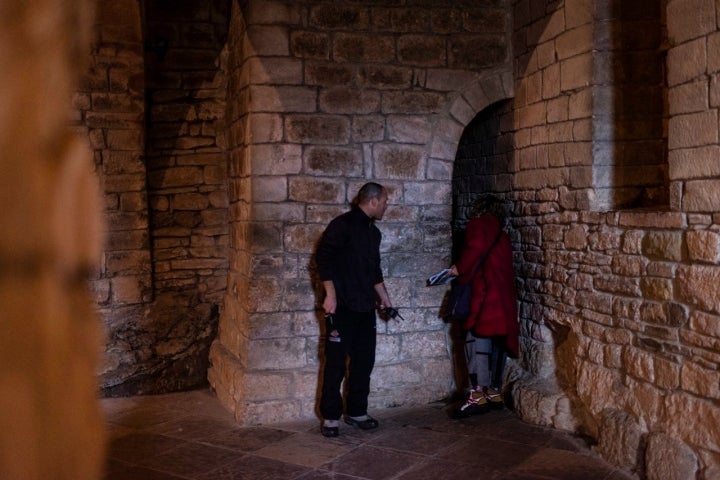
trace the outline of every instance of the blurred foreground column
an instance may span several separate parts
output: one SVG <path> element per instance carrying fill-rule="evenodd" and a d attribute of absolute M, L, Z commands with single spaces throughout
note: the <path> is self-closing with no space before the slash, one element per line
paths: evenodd
<path fill-rule="evenodd" d="M 105 444 L 104 429 L 97 399 L 96 368 L 100 346 L 99 327 L 86 288 L 88 275 L 98 263 L 101 241 L 100 199 L 91 156 L 84 143 L 68 130 L 70 101 L 82 60 L 86 58 L 93 15 L 88 1 L 38 0 L 31 2 L 0 2 L 0 479 L 92 479 L 101 477 Z"/>

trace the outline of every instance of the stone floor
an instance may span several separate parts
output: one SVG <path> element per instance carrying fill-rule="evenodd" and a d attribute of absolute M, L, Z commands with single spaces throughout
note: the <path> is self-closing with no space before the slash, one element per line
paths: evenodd
<path fill-rule="evenodd" d="M 101 400 L 109 426 L 110 440 L 105 480 L 276 480 L 364 479 L 431 480 L 455 479 L 512 480 L 627 480 L 631 478 L 599 459 L 582 439 L 560 432 L 529 425 L 521 421 L 509 410 L 498 410 L 462 420 L 451 420 L 443 403 L 420 407 L 386 409 L 369 412 L 382 423 L 376 431 L 360 431 L 342 423 L 339 438 L 328 439 L 319 435 L 319 421 L 302 421 L 240 428 L 209 389 L 191 392 L 154 396 Z"/>

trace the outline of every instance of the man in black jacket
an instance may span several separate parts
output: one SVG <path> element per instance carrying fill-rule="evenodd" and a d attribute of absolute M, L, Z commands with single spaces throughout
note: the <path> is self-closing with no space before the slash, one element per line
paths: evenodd
<path fill-rule="evenodd" d="M 349 356 L 346 423 L 362 429 L 378 428 L 378 421 L 367 415 L 370 380 L 375 360 L 376 336 L 376 308 L 383 309 L 392 307 L 385 285 L 381 269 L 380 252 L 381 234 L 374 221 L 382 219 L 387 207 L 388 195 L 384 187 L 374 182 L 368 182 L 359 190 L 356 205 L 349 211 L 333 219 L 324 232 L 318 248 L 316 257 L 319 275 L 325 290 L 323 306 L 326 321 L 325 360 L 320 412 L 323 417 L 321 432 L 325 437 L 334 437 L 339 435 L 339 420 L 342 415 L 343 403 L 340 388 L 346 369 L 346 360 Z"/>

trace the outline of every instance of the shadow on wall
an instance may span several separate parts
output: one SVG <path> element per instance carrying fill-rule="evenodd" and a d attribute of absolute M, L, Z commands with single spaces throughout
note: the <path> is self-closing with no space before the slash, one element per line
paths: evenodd
<path fill-rule="evenodd" d="M 147 231 L 139 241 L 150 255 L 128 251 L 110 251 L 105 254 L 123 258 L 124 270 L 134 270 L 145 277 L 134 286 L 126 282 L 128 288 L 139 293 L 126 301 L 111 301 L 100 308 L 108 329 L 106 349 L 107 365 L 101 377 L 104 396 L 119 396 L 161 393 L 206 386 L 210 345 L 217 335 L 220 305 L 227 287 L 229 228 L 227 181 L 227 158 L 224 123 L 227 85 L 224 58 L 228 32 L 230 0 L 208 2 L 140 1 L 144 54 L 144 166 L 146 174 L 145 192 L 124 191 L 119 193 L 119 214 L 110 220 L 132 215 L 142 201 L 147 203 Z M 123 145 L 110 145 L 116 158 L 123 158 Z M 142 72 L 130 72 L 132 81 Z M 123 245 L 130 245 L 131 239 L 125 237 Z M 119 168 L 131 169 L 128 161 Z M 116 280 L 114 286 L 119 288 L 124 285 Z M 120 276 L 124 272 L 107 273 Z"/>

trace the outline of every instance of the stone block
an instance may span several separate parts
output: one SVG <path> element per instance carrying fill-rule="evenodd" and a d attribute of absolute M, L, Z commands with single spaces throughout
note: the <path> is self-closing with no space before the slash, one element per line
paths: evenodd
<path fill-rule="evenodd" d="M 244 385 L 245 399 L 250 402 L 260 402 L 270 400 L 278 400 L 291 398 L 292 377 L 288 374 L 284 373 L 271 373 L 247 372 L 244 376 Z"/>
<path fill-rule="evenodd" d="M 183 194 L 178 194 L 173 196 L 172 201 L 172 206 L 174 210 L 203 210 L 208 207 L 209 203 L 207 196 L 199 193 L 185 193 Z"/>
<path fill-rule="evenodd" d="M 319 102 L 320 110 L 327 113 L 348 114 L 366 114 L 377 113 L 380 108 L 380 95 L 378 92 L 348 87 L 335 87 L 320 91 Z"/>
<path fill-rule="evenodd" d="M 706 61 L 707 55 L 706 41 L 704 37 L 689 41 L 672 48 L 668 52 L 668 59 L 666 63 L 668 67 L 667 81 L 670 88 L 680 84 L 695 80 L 705 73 L 707 69 Z"/>
<path fill-rule="evenodd" d="M 376 356 L 376 361 L 378 365 L 381 364 L 395 363 L 400 361 L 401 341 L 402 337 L 399 335 L 378 335 L 377 339 Z"/>
<path fill-rule="evenodd" d="M 125 305 L 140 304 L 145 300 L 144 296 L 150 293 L 147 278 L 140 276 L 118 276 L 110 279 L 110 287 L 112 294 L 112 301 L 114 305 Z"/>
<path fill-rule="evenodd" d="M 684 211 L 691 212 L 714 212 L 720 210 L 720 190 L 717 189 L 720 185 L 720 181 L 716 180 L 693 180 L 685 183 L 685 191 L 682 200 L 682 207 Z"/>
<path fill-rule="evenodd" d="M 322 59 L 326 60 L 329 58 L 330 46 L 330 39 L 328 34 L 312 31 L 295 31 L 291 33 L 290 40 L 291 44 L 290 49 L 293 55 L 297 57 L 313 59 Z"/>
<path fill-rule="evenodd" d="M 311 146 L 306 148 L 304 156 L 304 172 L 307 174 L 323 176 L 337 176 L 335 177 L 350 176 L 354 177 L 360 176 L 363 171 L 363 162 L 362 153 L 359 149 L 334 147 Z"/>
<path fill-rule="evenodd" d="M 715 30 L 714 14 L 714 4 L 713 0 L 677 0 L 668 4 L 667 9 L 667 20 L 668 36 L 670 41 L 675 44 L 680 44 L 688 40 L 705 35 Z"/>
<path fill-rule="evenodd" d="M 638 464 L 639 456 L 643 447 L 643 441 L 644 429 L 637 419 L 625 412 L 612 408 L 608 408 L 602 412 L 598 443 L 597 450 L 609 461 L 619 467 L 631 470 L 636 470 L 642 466 Z"/>
<path fill-rule="evenodd" d="M 305 83 L 309 85 L 334 86 L 346 86 L 354 83 L 357 75 L 355 66 L 346 64 L 338 64 L 322 62 L 306 62 L 305 73 Z"/>
<path fill-rule="evenodd" d="M 674 149 L 669 152 L 668 157 L 669 176 L 671 180 L 682 179 L 691 179 L 705 177 L 713 177 L 720 176 L 720 163 L 715 161 L 720 154 L 720 146 L 716 145 L 701 146 L 703 147 Z"/>
<path fill-rule="evenodd" d="M 432 134 L 432 127 L 426 117 L 413 117 L 394 115 L 390 115 L 387 119 L 388 138 L 398 143 L 407 144 L 425 144 L 429 142 Z"/>
<path fill-rule="evenodd" d="M 331 179 L 323 179 L 309 176 L 307 177 L 291 177 L 288 188 L 289 193 L 288 198 L 293 201 L 312 203 L 327 203 L 342 204 L 345 197 L 345 187 L 335 180 Z"/>
<path fill-rule="evenodd" d="M 291 225 L 284 228 L 284 241 L 286 251 L 294 253 L 313 253 L 324 228 L 323 226 L 315 224 L 303 225 Z"/>
<path fill-rule="evenodd" d="M 253 175 L 275 175 L 296 174 L 301 172 L 302 166 L 302 146 L 289 144 L 265 144 L 261 145 L 252 145 L 248 147 L 247 155 L 251 160 L 251 164 L 250 168 Z"/>
<path fill-rule="evenodd" d="M 561 61 L 573 57 L 577 56 L 590 51 L 593 49 L 593 24 L 587 23 L 576 28 L 567 30 L 558 36 L 555 40 L 555 47 L 557 59 Z"/>
<path fill-rule="evenodd" d="M 352 140 L 355 142 L 366 142 L 382 140 L 385 136 L 385 117 L 378 115 L 368 115 L 366 116 L 353 116 L 351 129 L 352 131 Z"/>
<path fill-rule="evenodd" d="M 699 266 L 679 266 L 677 273 L 677 287 L 678 299 L 700 307 L 710 312 L 720 312 L 720 292 L 716 287 L 718 281 L 720 281 L 720 267 L 710 266 Z"/>
<path fill-rule="evenodd" d="M 276 338 L 274 339 L 260 339 L 249 342 L 248 348 L 248 369 L 253 370 L 264 370 L 295 369 L 306 364 L 307 360 L 305 345 L 306 340 L 303 338 Z"/>
<path fill-rule="evenodd" d="M 711 369 L 705 368 L 697 363 L 687 360 L 681 365 L 680 378 L 680 387 L 684 390 L 704 398 L 716 399 L 720 398 L 720 375 L 715 368 Z"/>
<path fill-rule="evenodd" d="M 472 70 L 492 67 L 501 65 L 507 60 L 508 50 L 508 45 L 504 34 L 499 34 L 485 33 L 487 34 L 465 35 L 457 35 L 450 38 L 449 47 L 448 67 L 455 69 L 463 69 Z"/>
<path fill-rule="evenodd" d="M 396 113 L 401 114 L 424 114 L 439 113 L 444 104 L 445 99 L 442 95 L 432 92 L 407 92 L 409 91 L 396 92 L 392 91 L 383 95 L 382 104 L 382 112 L 388 114 Z"/>
<path fill-rule="evenodd" d="M 698 466 L 698 460 L 693 450 L 685 443 L 664 433 L 649 433 L 647 440 L 647 447 L 645 453 L 646 476 L 648 480 L 682 480 L 696 477 Z"/>
<path fill-rule="evenodd" d="M 593 56 L 589 53 L 585 53 L 565 60 L 560 62 L 560 78 L 561 92 L 568 92 L 588 86 L 592 83 L 593 61 Z"/>
<path fill-rule="evenodd" d="M 413 180 L 422 178 L 426 160 L 424 149 L 405 145 L 390 145 L 380 144 L 375 147 L 374 152 L 374 170 L 378 178 L 403 179 Z"/>
<path fill-rule="evenodd" d="M 679 85 L 669 90 L 668 104 L 670 108 L 669 112 L 671 116 L 682 114 L 697 113 L 708 109 L 708 102 L 709 94 L 707 81 L 704 79 L 701 81 L 697 81 Z"/>
<path fill-rule="evenodd" d="M 438 67 L 445 66 L 447 61 L 447 55 L 445 45 L 445 41 L 443 37 L 424 35 L 402 35 L 397 39 L 398 59 L 402 64 L 426 67 Z"/>
<path fill-rule="evenodd" d="M 334 37 L 333 48 L 333 58 L 338 61 L 343 62 L 382 63 L 394 63 L 395 59 L 395 43 L 393 37 L 388 35 L 380 35 L 339 33 Z"/>
<path fill-rule="evenodd" d="M 691 230 L 686 233 L 686 239 L 688 254 L 691 260 L 700 262 L 717 264 L 720 263 L 720 233 L 714 231 L 702 230 Z"/>
<path fill-rule="evenodd" d="M 254 201 L 261 202 L 277 202 L 286 201 L 288 198 L 288 192 L 287 177 L 256 176 L 252 180 L 252 197 Z"/>
<path fill-rule="evenodd" d="M 326 145 L 331 144 L 347 144 L 350 137 L 350 119 L 344 116 L 316 114 L 318 115 L 288 115 L 285 119 L 285 129 L 287 139 L 292 142 Z"/>
<path fill-rule="evenodd" d="M 680 148 L 686 148 L 699 147 L 718 143 L 718 118 L 716 110 L 703 112 L 672 116 L 669 122 L 668 143 L 668 149 L 673 150 Z"/>
<path fill-rule="evenodd" d="M 287 28 L 283 26 L 271 25 L 249 25 L 246 30 L 245 50 L 247 56 L 289 56 L 289 34 Z"/>
<path fill-rule="evenodd" d="M 301 60 L 283 57 L 255 57 L 247 60 L 243 74 L 247 77 L 246 82 L 255 85 L 263 84 L 284 85 L 301 85 L 303 82 L 303 64 Z"/>
<path fill-rule="evenodd" d="M 317 91 L 313 88 L 302 86 L 284 86 L 276 87 L 270 86 L 258 85 L 248 87 L 248 92 L 249 98 L 247 108 L 249 112 L 276 112 L 280 113 L 297 112 L 314 112 L 317 108 Z"/>
<path fill-rule="evenodd" d="M 309 23 L 311 27 L 317 27 L 322 30 L 327 29 L 332 30 L 336 29 L 341 30 L 365 30 L 369 25 L 369 10 L 361 6 L 328 4 L 315 6 L 310 10 Z"/>

